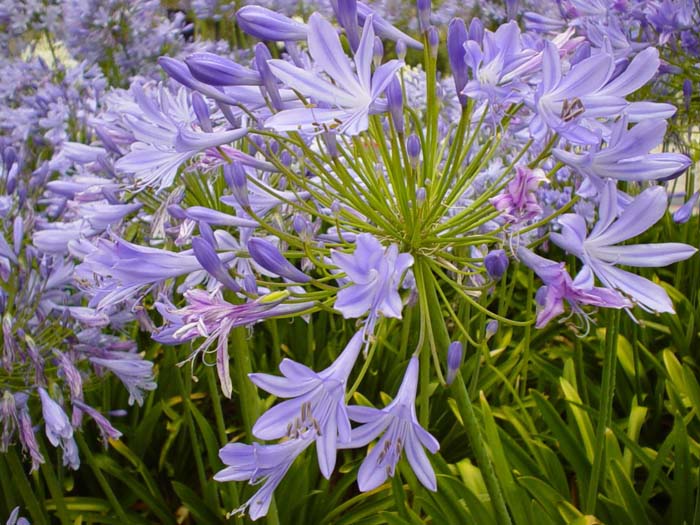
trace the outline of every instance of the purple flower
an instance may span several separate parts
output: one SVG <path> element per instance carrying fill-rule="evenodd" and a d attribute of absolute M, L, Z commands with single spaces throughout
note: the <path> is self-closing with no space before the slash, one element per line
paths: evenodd
<path fill-rule="evenodd" d="M 211 53 L 195 53 L 186 58 L 185 62 L 190 70 L 195 79 L 210 85 L 219 86 L 261 85 L 262 80 L 258 72 L 242 66 L 227 58 Z"/>
<path fill-rule="evenodd" d="M 107 444 L 108 439 L 118 439 L 121 437 L 122 433 L 113 427 L 106 417 L 94 408 L 78 400 L 74 400 L 73 403 L 75 408 L 86 413 L 95 421 L 102 436 L 103 441 Z"/>
<path fill-rule="evenodd" d="M 63 450 L 63 464 L 69 466 L 74 470 L 78 470 L 80 462 L 78 455 L 77 446 L 73 434 L 73 428 L 66 414 L 60 405 L 53 400 L 43 388 L 38 388 L 42 406 L 42 414 L 44 418 L 46 435 L 53 446 L 61 446 Z"/>
<path fill-rule="evenodd" d="M 153 373 L 153 363 L 144 359 L 138 354 L 127 352 L 120 352 L 106 351 L 102 353 L 102 357 L 90 357 L 89 361 L 93 364 L 110 371 L 117 376 L 127 389 L 129 393 L 129 406 L 135 402 L 142 406 L 144 400 L 143 391 L 151 391 L 156 389 L 157 385 L 154 380 Z"/>
<path fill-rule="evenodd" d="M 688 245 L 679 243 L 642 244 L 617 246 L 617 244 L 643 233 L 658 221 L 667 210 L 667 196 L 663 187 L 657 186 L 649 188 L 636 197 L 624 210 L 619 210 L 618 197 L 615 181 L 608 180 L 601 193 L 598 222 L 588 235 L 585 219 L 575 214 L 565 214 L 558 219 L 562 227 L 562 233 L 552 233 L 551 238 L 554 243 L 582 260 L 585 266 L 608 288 L 618 290 L 629 296 L 643 308 L 650 311 L 674 313 L 673 306 L 664 288 L 642 277 L 617 268 L 616 264 L 644 267 L 654 267 L 665 266 L 692 256 L 698 249 Z"/>
<path fill-rule="evenodd" d="M 379 441 L 371 450 L 358 471 L 358 484 L 361 491 L 369 491 L 379 486 L 389 477 L 394 475 L 396 466 L 404 449 L 409 463 L 420 482 L 431 491 L 437 490 L 435 474 L 423 447 L 427 448 L 433 454 L 439 450 L 439 444 L 433 436 L 420 426 L 417 420 L 415 408 L 415 400 L 418 378 L 418 359 L 414 356 L 410 361 L 403 380 L 395 399 L 382 410 L 363 406 L 351 406 L 347 408 L 350 419 L 363 424 L 352 430 L 350 446 L 354 448 L 367 445 L 381 434 L 383 434 Z"/>
<path fill-rule="evenodd" d="M 515 175 L 505 188 L 504 192 L 490 199 L 491 204 L 502 213 L 507 222 L 516 224 L 527 221 L 534 218 L 542 212 L 542 209 L 538 203 L 535 193 L 540 183 L 547 180 L 542 169 L 531 170 L 524 166 L 517 166 Z"/>
<path fill-rule="evenodd" d="M 641 122 L 628 130 L 626 120 L 622 119 L 616 127 L 607 147 L 603 149 L 594 148 L 581 155 L 561 149 L 554 149 L 553 154 L 557 159 L 575 168 L 584 175 L 594 178 L 593 184 L 601 188 L 603 183 L 599 179 L 610 178 L 618 180 L 639 181 L 666 179 L 680 175 L 692 163 L 687 156 L 676 153 L 648 153 L 663 142 L 667 127 L 666 121 L 660 119 L 648 120 Z"/>
<path fill-rule="evenodd" d="M 255 520 L 267 514 L 274 491 L 284 477 L 294 461 L 306 448 L 314 442 L 314 431 L 306 435 L 277 444 L 270 445 L 233 443 L 229 443 L 222 448 L 219 453 L 221 460 L 227 467 L 215 474 L 214 479 L 219 482 L 248 480 L 251 485 L 256 484 L 264 480 L 262 487 L 245 503 L 240 507 L 230 512 L 228 516 L 242 514 L 247 510 L 251 519 Z"/>
<path fill-rule="evenodd" d="M 582 304 L 611 308 L 631 308 L 632 303 L 613 290 L 594 286 L 593 276 L 588 269 L 584 268 L 575 279 L 571 278 L 562 261 L 558 263 L 539 256 L 524 247 L 520 247 L 517 252 L 520 259 L 524 264 L 533 270 L 544 283 L 543 287 L 539 289 L 536 296 L 539 307 L 537 316 L 536 327 L 541 328 L 548 324 L 551 320 L 564 313 L 564 301 L 568 303 L 573 312 L 587 322 L 588 318 L 581 307 Z"/>
<path fill-rule="evenodd" d="M 310 307 L 312 303 L 295 303 L 286 305 L 280 304 L 289 296 L 288 292 L 275 292 L 246 303 L 235 305 L 224 300 L 219 293 L 211 294 L 199 289 L 192 289 L 184 293 L 188 305 L 180 309 L 173 309 L 161 304 L 159 310 L 171 326 L 160 331 L 153 339 L 168 344 L 176 344 L 199 337 L 207 338 L 189 359 L 193 359 L 201 352 L 205 352 L 217 340 L 216 355 L 217 370 L 224 395 L 229 398 L 232 393 L 232 385 L 229 370 L 228 337 L 231 330 L 239 326 L 247 326 L 266 318 L 304 310 Z"/>
<path fill-rule="evenodd" d="M 384 111 L 387 104 L 379 104 L 379 99 L 393 78 L 395 73 L 404 64 L 397 60 L 392 60 L 376 69 L 373 75 L 371 71 L 374 39 L 374 30 L 371 23 L 366 23 L 358 49 L 354 55 L 355 71 L 351 68 L 334 27 L 317 12 L 310 17 L 308 39 L 309 51 L 315 63 L 316 68 L 326 73 L 332 82 L 282 60 L 270 60 L 269 64 L 272 71 L 282 82 L 325 107 L 307 107 L 284 110 L 269 118 L 264 125 L 279 131 L 299 130 L 308 131 L 322 131 L 332 129 L 354 136 L 368 128 L 368 114 Z"/>
<path fill-rule="evenodd" d="M 413 264 L 413 257 L 407 253 L 399 253 L 397 244 L 393 244 L 387 248 L 383 247 L 379 241 L 370 234 L 357 235 L 355 251 L 351 254 L 331 250 L 331 260 L 346 276 L 351 285 L 338 291 L 334 308 L 342 313 L 344 318 L 358 318 L 368 312 L 367 327 L 369 334 L 374 333 L 374 326 L 379 315 L 400 319 L 403 305 L 398 289 L 405 273 Z"/>
<path fill-rule="evenodd" d="M 315 431 L 317 452 L 320 470 L 325 477 L 329 478 L 335 466 L 338 442 L 344 443 L 349 441 L 351 430 L 345 403 L 345 395 L 346 383 L 363 343 L 365 331 L 361 330 L 356 333 L 336 360 L 326 369 L 317 373 L 304 365 L 288 359 L 283 360 L 279 367 L 284 377 L 260 373 L 250 374 L 251 381 L 264 390 L 278 397 L 291 398 L 267 410 L 257 421 L 253 428 L 253 433 L 257 438 L 267 440 L 279 439 L 286 436 L 295 440 L 311 431 Z"/>

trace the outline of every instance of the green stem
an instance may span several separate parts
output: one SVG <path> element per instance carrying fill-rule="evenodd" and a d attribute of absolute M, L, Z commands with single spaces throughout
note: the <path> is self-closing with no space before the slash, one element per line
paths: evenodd
<path fill-rule="evenodd" d="M 459 372 L 451 388 L 456 400 L 458 409 L 468 438 L 476 457 L 477 463 L 481 472 L 494 509 L 496 513 L 497 521 L 500 525 L 508 525 L 512 523 L 508 512 L 503 494 L 485 445 L 484 438 L 480 430 L 480 425 L 475 413 L 461 374 Z"/>
<path fill-rule="evenodd" d="M 250 357 L 248 345 L 246 338 L 245 328 L 239 327 L 232 330 L 230 335 L 231 347 L 235 363 L 234 372 L 235 380 L 237 384 L 244 427 L 248 436 L 252 438 L 252 428 L 259 414 L 259 399 L 255 385 L 250 380 L 248 375 L 253 372 Z"/>
<path fill-rule="evenodd" d="M 26 475 L 24 468 L 20 461 L 14 448 L 12 447 L 4 454 L 8 467 L 12 474 L 13 481 L 23 500 L 26 507 L 32 518 L 32 523 L 40 525 L 48 525 L 47 519 Z"/>
<path fill-rule="evenodd" d="M 111 488 L 110 485 L 100 469 L 84 439 L 80 432 L 76 432 L 74 435 L 81 451 L 96 478 L 98 483 L 117 516 L 123 523 L 130 523 L 130 518 L 128 518 L 125 512 Z"/>
<path fill-rule="evenodd" d="M 606 334 L 603 363 L 603 373 L 598 423 L 596 431 L 595 455 L 584 507 L 584 514 L 595 514 L 598 497 L 598 493 L 605 457 L 606 431 L 611 425 L 612 409 L 615 385 L 615 374 L 617 359 L 617 339 L 620 310 L 613 310 L 610 314 Z"/>

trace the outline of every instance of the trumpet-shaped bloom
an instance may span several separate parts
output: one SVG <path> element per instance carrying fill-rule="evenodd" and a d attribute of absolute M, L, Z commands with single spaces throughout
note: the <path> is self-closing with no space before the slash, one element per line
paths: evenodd
<path fill-rule="evenodd" d="M 358 49 L 354 55 L 355 73 L 343 50 L 336 31 L 332 25 L 319 14 L 314 13 L 309 20 L 308 46 L 316 68 L 327 74 L 331 81 L 326 80 L 312 73 L 282 60 L 272 60 L 268 62 L 273 73 L 285 84 L 310 98 L 312 103 L 324 106 L 288 109 L 275 114 L 266 121 L 265 125 L 278 131 L 298 130 L 307 131 L 321 131 L 333 129 L 349 135 L 355 135 L 367 129 L 369 114 L 384 111 L 387 104 L 379 104 L 379 100 L 403 62 L 392 60 L 378 67 L 372 75 L 371 71 L 375 34 L 370 15 L 365 23 Z"/>
<path fill-rule="evenodd" d="M 575 168 L 584 175 L 600 179 L 609 178 L 619 180 L 636 181 L 659 180 L 679 175 L 692 163 L 687 156 L 677 153 L 648 153 L 662 143 L 667 127 L 666 121 L 661 119 L 648 120 L 641 122 L 628 130 L 624 118 L 615 129 L 608 146 L 602 150 L 595 148 L 582 155 L 559 149 L 553 151 L 554 156 L 561 161 Z"/>
<path fill-rule="evenodd" d="M 367 323 L 369 333 L 373 333 L 375 324 L 379 315 L 400 319 L 403 305 L 398 289 L 403 275 L 413 263 L 413 257 L 407 253 L 398 253 L 398 246 L 393 244 L 387 248 L 383 247 L 379 241 L 370 234 L 359 234 L 356 239 L 356 250 L 351 254 L 331 250 L 331 258 L 334 264 L 347 275 L 350 286 L 339 291 L 334 307 L 347 319 L 360 317 L 369 312 Z"/>
<path fill-rule="evenodd" d="M 589 268 L 585 267 L 573 280 L 567 271 L 563 262 L 555 262 L 537 255 L 524 247 L 519 247 L 518 256 L 523 263 L 533 270 L 544 283 L 543 287 L 538 290 L 537 295 L 539 306 L 536 323 L 536 328 L 542 328 L 553 319 L 564 313 L 564 301 L 568 303 L 572 311 L 584 319 L 588 319 L 580 304 L 611 308 L 629 308 L 633 304 L 614 290 L 594 286 L 593 276 Z"/>
<path fill-rule="evenodd" d="M 395 399 L 382 410 L 363 406 L 348 406 L 348 413 L 351 419 L 363 424 L 353 430 L 349 449 L 367 445 L 381 434 L 382 436 L 363 462 L 358 473 L 358 484 L 361 491 L 371 490 L 379 486 L 389 477 L 394 475 L 395 469 L 403 451 L 405 450 L 408 461 L 420 482 L 430 490 L 435 491 L 437 487 L 435 474 L 423 447 L 427 448 L 433 454 L 439 450 L 439 444 L 433 436 L 420 426 L 417 420 L 415 408 L 415 400 L 418 378 L 418 359 L 414 356 L 410 361 L 403 380 Z"/>
<path fill-rule="evenodd" d="M 617 264 L 642 267 L 654 267 L 665 266 L 692 256 L 698 249 L 686 244 L 672 243 L 617 245 L 644 232 L 661 219 L 667 208 L 667 197 L 664 188 L 659 186 L 649 188 L 636 197 L 624 210 L 619 210 L 618 195 L 614 180 L 608 180 L 602 191 L 598 222 L 588 235 L 585 219 L 575 214 L 566 214 L 561 217 L 562 233 L 551 233 L 551 240 L 568 252 L 577 256 L 606 287 L 622 291 L 646 310 L 674 313 L 672 302 L 663 288 L 642 277 L 617 268 Z"/>
<path fill-rule="evenodd" d="M 270 445 L 233 443 L 228 444 L 220 450 L 219 455 L 222 461 L 227 467 L 215 474 L 214 479 L 221 482 L 228 481 L 241 481 L 248 480 L 250 484 L 255 484 L 264 480 L 262 487 L 245 503 L 240 507 L 232 511 L 229 515 L 242 514 L 247 510 L 251 519 L 255 520 L 267 514 L 274 491 L 284 477 L 294 461 L 314 440 L 314 432 L 312 431 L 303 436 L 277 444 Z"/>
<path fill-rule="evenodd" d="M 335 465 L 338 442 L 344 443 L 349 441 L 351 430 L 344 398 L 346 383 L 363 343 L 364 330 L 360 330 L 353 337 L 338 358 L 326 369 L 317 373 L 304 365 L 288 359 L 282 361 L 279 367 L 284 377 L 275 376 L 262 373 L 253 373 L 248 377 L 259 387 L 276 396 L 289 399 L 271 408 L 260 417 L 253 428 L 253 434 L 260 439 L 269 440 L 278 439 L 285 436 L 296 439 L 312 430 L 316 432 L 317 452 L 320 470 L 325 477 L 329 478 Z"/>

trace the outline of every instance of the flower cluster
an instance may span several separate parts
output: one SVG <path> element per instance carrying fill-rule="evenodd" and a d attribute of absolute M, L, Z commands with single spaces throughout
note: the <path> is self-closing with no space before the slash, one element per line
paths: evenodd
<path fill-rule="evenodd" d="M 417 394 L 425 405 L 431 376 L 448 385 L 457 377 L 468 332 L 453 305 L 456 301 L 493 318 L 488 335 L 510 320 L 484 306 L 497 296 L 498 282 L 525 265 L 544 283 L 536 294 L 537 318 L 515 321 L 541 328 L 569 311 L 589 326 L 592 307 L 673 313 L 673 303 L 662 286 L 621 267 L 661 267 L 692 257 L 697 248 L 682 243 L 626 244 L 660 221 L 668 206 L 664 183 L 681 175 L 692 163 L 685 154 L 658 151 L 676 107 L 643 96 L 665 66 L 655 46 L 691 29 L 686 11 L 664 20 L 661 8 L 644 10 L 645 25 L 624 26 L 599 2 L 560 2 L 563 16 L 523 15 L 539 32 L 524 32 L 513 19 L 491 29 L 481 20 L 458 18 L 460 3 L 446 2 L 434 13 L 428 1 L 417 1 L 415 23 L 399 26 L 387 2 L 313 2 L 304 18 L 286 16 L 274 2 L 244 6 L 234 14 L 215 2 L 196 2 L 192 7 L 213 20 L 235 16 L 237 27 L 257 43 L 248 51 L 229 53 L 224 45 L 190 45 L 178 40 L 184 20 L 158 18 L 159 2 L 72 1 L 65 4 L 66 46 L 85 63 L 57 73 L 40 60 L 21 64 L 37 80 L 2 94 L 1 112 L 15 124 L 3 146 L 0 168 L 0 310 L 3 334 L 0 361 L 0 416 L 3 451 L 17 436 L 36 466 L 43 460 L 33 427 L 38 400 L 48 442 L 63 449 L 65 463 L 76 469 L 79 459 L 74 435 L 86 413 L 109 439 L 120 434 L 97 409 L 87 404 L 82 388 L 93 377 L 109 371 L 127 387 L 130 403 L 143 403 L 144 392 L 155 388 L 152 367 L 122 330 L 136 324 L 160 344 L 194 343 L 187 363 L 213 353 L 221 390 L 229 399 L 234 393 L 228 355 L 232 331 L 274 318 L 309 317 L 325 310 L 352 322 L 355 333 L 331 363 L 320 372 L 289 358 L 278 363 L 281 376 L 252 372 L 252 384 L 281 400 L 250 425 L 253 437 L 270 443 L 230 443 L 219 452 L 226 467 L 214 479 L 263 484 L 237 511 L 256 519 L 268 513 L 273 493 L 297 457 L 314 444 L 322 476 L 331 478 L 339 450 L 371 446 L 357 473 L 360 491 L 373 490 L 394 475 L 403 456 L 426 489 L 438 489 L 428 453 L 439 449 L 426 416 L 416 414 Z M 403 378 L 392 401 L 382 408 L 348 403 L 363 378 L 383 328 L 403 318 L 406 307 L 417 314 L 418 338 L 414 348 L 402 349 Z M 633 32 L 651 25 L 656 36 L 640 45 Z M 506 2 L 506 11 L 489 14 L 515 19 L 517 2 Z M 144 66 L 157 55 L 162 77 Z M 438 72 L 440 56 L 446 57 L 450 74 Z M 679 222 L 691 214 L 694 203 L 678 212 Z M 632 16 L 620 2 L 615 16 Z M 130 24 L 114 26 L 115 12 Z M 440 368 L 447 351 L 447 381 Z"/>

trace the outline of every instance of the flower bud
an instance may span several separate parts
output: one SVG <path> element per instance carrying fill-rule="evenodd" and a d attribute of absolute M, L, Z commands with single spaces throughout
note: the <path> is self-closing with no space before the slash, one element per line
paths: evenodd
<path fill-rule="evenodd" d="M 493 319 L 488 322 L 487 323 L 485 329 L 485 340 L 488 341 L 491 337 L 497 333 L 499 327 L 499 323 L 497 320 Z"/>
<path fill-rule="evenodd" d="M 425 202 L 426 196 L 426 188 L 424 187 L 419 187 L 416 191 L 416 202 L 419 206 L 423 204 Z"/>
<path fill-rule="evenodd" d="M 203 52 L 199 53 L 195 53 L 186 58 L 185 62 L 194 78 L 209 85 L 220 86 L 261 85 L 262 81 L 259 73 L 246 67 L 242 66 L 231 60 L 213 53 Z"/>
<path fill-rule="evenodd" d="M 209 109 L 204 99 L 201 94 L 197 92 L 193 92 L 191 96 L 192 102 L 192 107 L 197 118 L 198 123 L 203 130 L 209 133 L 213 132 L 213 129 L 209 113 Z"/>
<path fill-rule="evenodd" d="M 467 97 L 461 93 L 465 87 L 468 80 L 467 69 L 465 58 L 466 51 L 464 45 L 467 40 L 467 32 L 465 23 L 462 19 L 454 18 L 448 26 L 447 43 L 448 56 L 455 86 L 460 102 L 462 106 L 466 105 Z"/>
<path fill-rule="evenodd" d="M 447 371 L 446 384 L 451 385 L 460 369 L 462 363 L 463 353 L 463 346 L 461 342 L 456 341 L 449 344 L 447 355 Z"/>
<path fill-rule="evenodd" d="M 381 65 L 384 53 L 384 49 L 382 41 L 380 38 L 375 36 L 373 47 L 373 63 L 375 68 L 377 68 Z"/>
<path fill-rule="evenodd" d="M 421 32 L 425 32 L 430 26 L 431 2 L 430 0 L 418 0 L 416 1 L 419 28 Z"/>
<path fill-rule="evenodd" d="M 506 15 L 509 20 L 514 20 L 517 15 L 519 7 L 519 0 L 505 0 L 506 10 Z"/>
<path fill-rule="evenodd" d="M 690 106 L 692 95 L 692 81 L 689 79 L 685 79 L 682 88 L 684 100 L 684 104 L 686 112 L 689 112 Z"/>
<path fill-rule="evenodd" d="M 332 3 L 338 22 L 345 31 L 348 40 L 353 51 L 357 51 L 360 40 L 358 28 L 357 9 L 357 0 L 335 0 L 337 1 Z"/>
<path fill-rule="evenodd" d="M 421 148 L 421 144 L 419 138 L 415 134 L 411 134 L 407 140 L 406 146 L 408 155 L 411 163 L 413 167 L 417 166 L 420 160 Z"/>
<path fill-rule="evenodd" d="M 504 250 L 498 249 L 499 250 L 494 250 L 488 253 L 484 259 L 484 264 L 490 277 L 495 280 L 500 279 L 507 269 L 509 265 L 509 260 Z"/>
<path fill-rule="evenodd" d="M 386 93 L 389 109 L 394 126 L 397 132 L 401 134 L 404 133 L 403 102 L 403 97 L 401 84 L 398 78 L 395 77 L 390 83 L 387 88 Z"/>
<path fill-rule="evenodd" d="M 285 16 L 260 6 L 250 5 L 239 9 L 236 14 L 236 19 L 240 28 L 246 33 L 256 38 L 263 40 L 280 41 L 291 42 L 295 41 L 306 40 L 308 31 L 308 26 Z"/>
<path fill-rule="evenodd" d="M 235 161 L 231 163 L 224 165 L 223 170 L 224 177 L 231 191 L 233 196 L 241 207 L 245 209 L 250 207 L 247 183 L 247 175 L 241 163 Z"/>
<path fill-rule="evenodd" d="M 692 215 L 693 208 L 697 205 L 700 198 L 700 191 L 693 194 L 688 201 L 684 204 L 677 210 L 673 214 L 673 218 L 674 222 L 681 224 L 685 223 L 689 220 Z"/>
<path fill-rule="evenodd" d="M 439 48 L 439 33 L 437 29 L 432 25 L 427 31 L 429 48 L 431 57 L 434 59 L 437 57 Z"/>
<path fill-rule="evenodd" d="M 396 47 L 396 51 L 397 57 L 398 59 L 403 61 L 406 57 L 407 50 L 407 46 L 406 42 L 402 39 L 401 39 L 397 41 Z"/>
<path fill-rule="evenodd" d="M 249 254 L 254 261 L 263 268 L 276 275 L 290 280 L 295 282 L 304 283 L 310 281 L 310 277 L 302 272 L 289 262 L 281 253 L 278 248 L 268 241 L 260 238 L 251 238 L 247 243 Z"/>
<path fill-rule="evenodd" d="M 257 43 L 254 49 L 255 53 L 255 64 L 261 78 L 264 89 L 270 98 L 273 107 L 277 110 L 283 109 L 283 103 L 279 91 L 277 79 L 273 74 L 269 66 L 267 61 L 271 59 L 272 57 L 267 46 L 262 43 Z"/>

